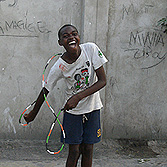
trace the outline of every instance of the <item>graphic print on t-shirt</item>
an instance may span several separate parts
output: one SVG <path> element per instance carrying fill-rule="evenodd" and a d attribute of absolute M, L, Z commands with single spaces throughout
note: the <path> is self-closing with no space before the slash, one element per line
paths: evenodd
<path fill-rule="evenodd" d="M 73 93 L 76 93 L 78 90 L 87 88 L 89 85 L 89 75 L 88 68 L 83 66 L 81 67 L 83 68 L 78 68 L 80 69 L 76 71 L 78 72 L 74 75 L 74 80 L 75 80 L 74 84 L 72 88 L 73 89 Z M 89 68 L 90 65 L 89 60 L 88 62 L 87 60 L 86 64 Z"/>

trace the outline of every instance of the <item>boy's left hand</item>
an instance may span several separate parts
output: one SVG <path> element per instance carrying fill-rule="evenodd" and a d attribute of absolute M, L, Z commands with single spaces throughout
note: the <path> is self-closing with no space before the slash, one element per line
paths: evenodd
<path fill-rule="evenodd" d="M 70 98 L 68 99 L 64 107 L 64 111 L 66 111 L 67 109 L 67 111 L 71 110 L 76 107 L 80 100 L 79 96 L 77 94 L 75 95 L 74 95 Z"/>

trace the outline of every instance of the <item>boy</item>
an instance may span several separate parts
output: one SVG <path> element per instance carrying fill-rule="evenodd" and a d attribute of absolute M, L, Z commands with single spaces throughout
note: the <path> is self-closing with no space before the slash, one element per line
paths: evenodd
<path fill-rule="evenodd" d="M 107 61 L 107 60 L 104 56 L 100 50 L 94 43 L 90 43 L 80 44 L 80 38 L 77 29 L 73 25 L 67 24 L 60 28 L 58 35 L 59 39 L 58 41 L 59 45 L 64 47 L 66 51 L 56 62 L 53 66 L 50 71 L 47 79 L 47 83 L 39 95 L 36 103 L 33 110 L 28 114 L 27 113 L 24 117 L 27 122 L 33 121 L 37 114 L 40 108 L 44 101 L 43 92 L 44 90 L 46 95 L 52 90 L 56 83 L 59 79 L 64 78 L 67 85 L 66 95 L 65 99 L 67 100 L 64 105 L 64 111 L 63 125 L 66 135 L 65 143 L 69 143 L 69 152 L 66 164 L 66 167 L 76 167 L 80 155 L 82 155 L 81 164 L 82 167 L 92 167 L 93 144 L 99 142 L 101 137 L 100 118 L 100 110 L 102 107 L 102 105 L 99 94 L 99 90 L 106 85 L 106 78 L 103 66 Z"/>

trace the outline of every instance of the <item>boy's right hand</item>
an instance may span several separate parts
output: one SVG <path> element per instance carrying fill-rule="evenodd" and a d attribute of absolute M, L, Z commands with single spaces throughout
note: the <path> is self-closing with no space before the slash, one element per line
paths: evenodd
<path fill-rule="evenodd" d="M 25 114 L 24 117 L 24 118 L 27 123 L 31 122 L 35 119 L 35 115 L 33 113 L 33 109 L 32 112 L 31 110 L 29 114 Z"/>

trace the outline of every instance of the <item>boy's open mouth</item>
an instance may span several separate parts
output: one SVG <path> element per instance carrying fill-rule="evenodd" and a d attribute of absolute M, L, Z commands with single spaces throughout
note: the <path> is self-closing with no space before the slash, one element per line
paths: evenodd
<path fill-rule="evenodd" d="M 69 46 L 74 48 L 76 45 L 76 41 L 72 41 L 68 43 L 69 45 Z"/>

